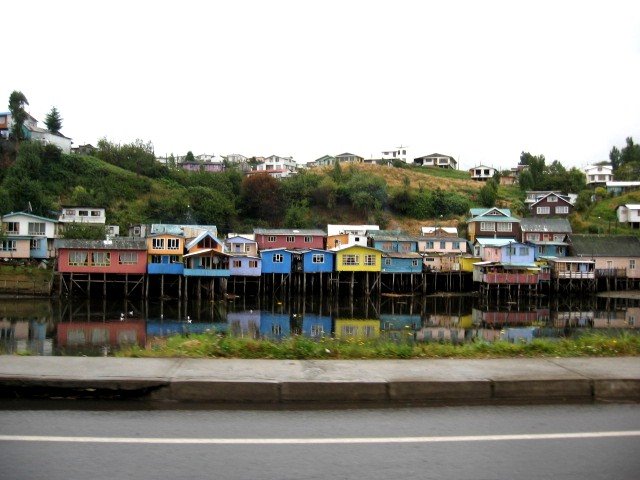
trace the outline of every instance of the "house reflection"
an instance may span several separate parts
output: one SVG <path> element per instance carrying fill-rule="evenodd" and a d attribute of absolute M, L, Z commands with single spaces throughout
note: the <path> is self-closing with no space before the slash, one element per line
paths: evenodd
<path fill-rule="evenodd" d="M 126 321 L 98 322 L 62 322 L 57 325 L 56 341 L 59 348 L 67 350 L 80 350 L 98 353 L 101 346 L 113 348 L 128 345 L 144 346 L 146 341 L 146 326 L 143 320 L 128 320 Z"/>

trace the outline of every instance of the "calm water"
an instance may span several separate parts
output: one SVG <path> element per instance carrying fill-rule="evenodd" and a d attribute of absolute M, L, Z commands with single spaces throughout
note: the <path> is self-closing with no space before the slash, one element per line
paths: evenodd
<path fill-rule="evenodd" d="M 389 338 L 419 341 L 441 341 L 464 342 L 479 338 L 490 340 L 528 341 L 538 337 L 562 337 L 576 335 L 588 330 L 609 331 L 622 329 L 636 331 L 640 318 L 640 302 L 636 300 L 617 300 L 592 297 L 552 299 L 542 297 L 528 303 L 512 303 L 500 305 L 482 305 L 474 297 L 409 297 L 327 301 L 327 299 L 299 298 L 292 300 L 269 300 L 247 297 L 225 302 L 201 302 L 155 301 L 112 299 L 0 299 L 0 352 L 48 355 L 107 355 L 123 345 L 136 344 L 143 346 L 154 337 L 212 331 L 243 337 L 279 339 L 293 335 L 303 335 L 315 338 L 332 335 L 337 338 Z"/>

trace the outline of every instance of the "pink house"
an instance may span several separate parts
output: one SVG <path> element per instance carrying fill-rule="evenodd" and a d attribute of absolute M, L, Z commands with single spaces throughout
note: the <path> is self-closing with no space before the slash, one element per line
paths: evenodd
<path fill-rule="evenodd" d="M 298 249 L 325 249 L 326 234 L 324 231 L 315 229 L 263 229 L 254 229 L 255 239 L 260 250 L 277 248 Z"/>
<path fill-rule="evenodd" d="M 55 244 L 58 250 L 58 271 L 62 273 L 96 273 L 119 274 L 145 274 L 147 267 L 147 247 L 145 239 L 136 239 L 123 237 L 110 240 L 76 240 L 68 239 L 56 240 Z"/>

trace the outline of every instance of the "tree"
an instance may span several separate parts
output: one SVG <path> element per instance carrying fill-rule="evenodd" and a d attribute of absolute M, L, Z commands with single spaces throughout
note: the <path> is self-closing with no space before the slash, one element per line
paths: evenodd
<path fill-rule="evenodd" d="M 283 205 L 281 187 L 279 181 L 267 174 L 258 174 L 245 177 L 242 183 L 241 190 L 240 204 L 244 210 L 245 214 L 251 219 L 267 221 L 274 225 L 280 223 L 282 218 L 282 209 Z"/>
<path fill-rule="evenodd" d="M 195 158 L 192 152 L 190 151 L 188 151 L 185 157 L 185 162 L 195 162 Z"/>
<path fill-rule="evenodd" d="M 480 190 L 478 194 L 478 202 L 484 207 L 489 208 L 495 206 L 495 202 L 497 198 L 497 185 L 494 180 L 489 180 Z"/>
<path fill-rule="evenodd" d="M 55 106 L 51 110 L 46 116 L 44 122 L 48 130 L 53 133 L 59 133 L 62 127 L 62 120 L 63 120 Z"/>
<path fill-rule="evenodd" d="M 11 137 L 17 142 L 24 139 L 23 127 L 28 115 L 24 108 L 24 106 L 29 104 L 24 94 L 19 91 L 13 91 L 9 98 L 9 109 L 11 114 L 13 125 L 12 123 Z"/>

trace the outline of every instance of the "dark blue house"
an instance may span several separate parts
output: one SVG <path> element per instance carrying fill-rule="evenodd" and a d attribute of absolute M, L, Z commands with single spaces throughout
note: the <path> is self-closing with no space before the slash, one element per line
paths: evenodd
<path fill-rule="evenodd" d="M 334 268 L 334 262 L 335 254 L 334 252 L 318 249 L 307 249 L 303 250 L 291 250 L 292 256 L 292 271 L 296 272 L 313 273 L 331 273 Z"/>
<path fill-rule="evenodd" d="M 290 274 L 292 270 L 292 260 L 293 256 L 292 252 L 284 248 L 278 248 L 276 249 L 268 249 L 260 251 L 260 256 L 262 259 L 262 274 L 269 274 L 276 273 L 279 274 Z"/>

